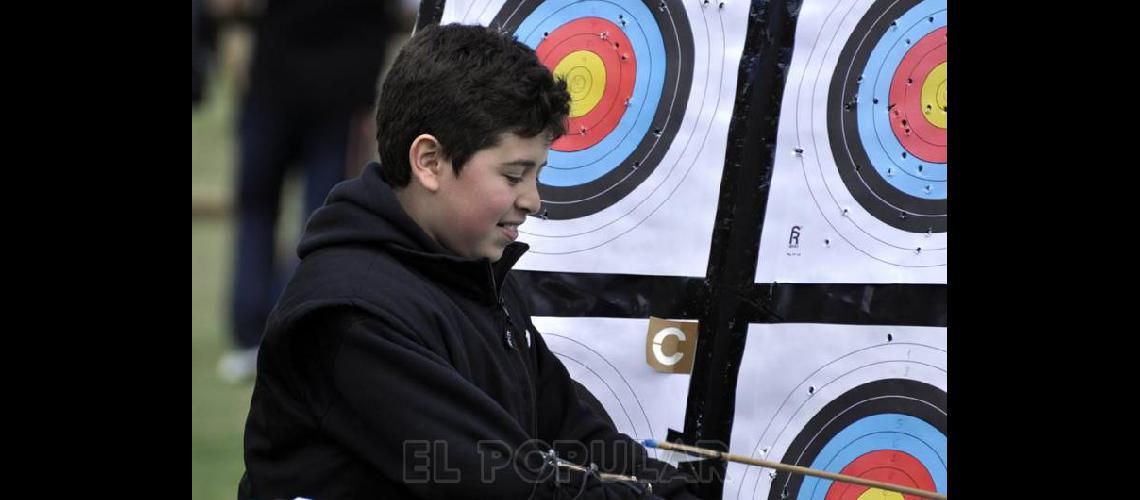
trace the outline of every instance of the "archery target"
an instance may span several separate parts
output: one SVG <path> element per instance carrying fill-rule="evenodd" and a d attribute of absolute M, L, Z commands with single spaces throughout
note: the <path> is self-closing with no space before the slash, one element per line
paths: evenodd
<path fill-rule="evenodd" d="M 933 386 L 904 379 L 894 379 L 865 383 L 843 394 L 816 414 L 796 437 L 780 461 L 786 463 L 932 491 L 946 493 L 946 393 Z M 774 476 L 768 499 L 795 498 L 829 500 L 858 500 L 868 494 L 869 487 L 780 472 Z M 898 498 L 911 496 L 899 494 Z"/>
<path fill-rule="evenodd" d="M 532 246 L 518 265 L 524 269 L 668 275 L 704 275 L 717 203 L 738 64 L 744 37 L 747 2 L 682 4 L 681 0 L 475 0 L 445 3 L 443 21 L 487 25 L 515 35 L 523 43 L 535 49 L 539 59 L 559 77 L 565 79 L 572 99 L 567 134 L 554 142 L 538 181 L 543 208 L 520 229 L 521 239 Z M 629 259 L 629 255 L 643 255 L 644 259 Z"/>
<path fill-rule="evenodd" d="M 757 282 L 945 282 L 947 219 L 946 0 L 841 0 L 837 1 L 805 1 L 798 24 L 794 56 L 786 83 L 778 135 L 777 156 L 757 275 Z M 833 261 L 821 268 L 820 261 Z"/>
<path fill-rule="evenodd" d="M 644 319 L 534 317 L 533 322 L 552 352 L 562 361 L 572 378 L 585 386 L 601 403 L 619 431 L 635 439 L 665 439 L 669 428 L 683 430 L 690 376 L 686 374 L 670 374 L 658 372 L 647 364 L 645 358 L 645 344 L 649 321 Z M 655 458 L 670 461 L 670 454 L 654 449 L 647 451 Z"/>
<path fill-rule="evenodd" d="M 750 325 L 738 386 L 736 415 L 731 446 L 734 453 L 838 473 L 946 493 L 946 357 L 945 328 L 823 325 L 819 324 L 784 324 L 776 325 Z M 726 482 L 726 497 L 743 498 L 838 500 L 891 497 L 893 492 L 731 463 Z M 911 498 L 900 493 L 894 498 Z"/>
<path fill-rule="evenodd" d="M 862 207 L 879 221 L 911 233 L 946 233 L 947 166 L 946 142 L 946 0 L 902 1 L 881 0 L 872 4 L 853 31 L 861 35 L 849 38 L 831 75 L 827 112 L 828 130 L 841 130 L 840 134 L 829 134 L 831 153 L 843 183 Z"/>
<path fill-rule="evenodd" d="M 546 167 L 539 178 L 546 218 L 560 221 L 595 214 L 633 190 L 653 173 L 677 133 L 686 108 L 675 104 L 687 101 L 692 76 L 693 41 L 686 14 L 678 1 L 658 3 L 656 8 L 641 2 L 614 3 L 598 0 L 555 0 L 540 2 L 508 1 L 490 25 L 515 33 L 519 40 L 535 49 L 540 60 L 567 82 L 572 101 L 567 135 L 554 142 Z"/>

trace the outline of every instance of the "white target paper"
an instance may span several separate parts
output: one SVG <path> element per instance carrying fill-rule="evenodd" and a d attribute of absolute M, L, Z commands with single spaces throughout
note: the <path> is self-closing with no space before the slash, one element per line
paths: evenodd
<path fill-rule="evenodd" d="M 723 1 L 645 2 L 633 0 L 559 0 L 555 2 L 534 2 L 552 7 L 535 15 L 560 22 L 583 16 L 597 16 L 624 25 L 636 45 L 642 37 L 637 23 L 652 17 L 638 13 L 658 9 L 672 16 L 685 16 L 691 33 L 692 59 L 678 62 L 692 72 L 687 97 L 668 102 L 669 116 L 653 118 L 653 128 L 684 113 L 669 137 L 662 135 L 653 147 L 662 152 L 653 162 L 651 174 L 625 194 L 615 195 L 617 189 L 590 195 L 589 201 L 604 207 L 590 214 L 557 220 L 532 217 L 520 229 L 520 239 L 532 247 L 516 268 L 534 270 L 684 276 L 703 276 L 706 271 L 724 161 L 727 133 L 735 96 L 738 67 L 744 41 L 749 2 L 738 0 Z M 491 24 L 504 8 L 503 0 L 453 0 L 446 2 L 441 23 Z M 553 151 L 550 164 L 543 172 L 541 183 L 551 179 L 558 162 Z M 638 55 L 644 65 L 659 61 L 646 50 Z M 638 91 L 631 98 L 635 107 L 645 93 Z M 608 169 L 608 158 L 593 166 Z M 636 130 L 627 138 L 612 138 L 624 140 L 636 139 Z M 643 71 L 637 77 L 643 80 L 651 71 Z M 632 155 L 623 161 L 632 165 L 635 159 Z M 525 33 L 516 33 L 525 42 Z"/>
<path fill-rule="evenodd" d="M 791 463 L 786 455 L 791 444 L 829 403 L 859 386 L 889 379 L 902 379 L 927 385 L 945 393 L 947 386 L 946 355 L 946 329 L 935 327 L 880 326 L 819 324 L 750 324 L 739 374 L 730 452 L 746 456 Z M 730 463 L 727 471 L 724 498 L 767 498 L 775 476 L 770 469 Z M 930 442 L 942 439 L 940 451 L 913 452 L 941 480 L 944 489 L 945 440 L 935 436 Z M 925 394 L 893 394 L 922 407 Z M 797 498 L 815 498 L 802 491 Z M 813 436 L 820 441 L 830 436 Z M 916 445 L 925 450 L 927 444 Z M 822 495 L 822 487 L 815 492 Z"/>
<path fill-rule="evenodd" d="M 564 364 L 572 378 L 587 387 L 605 408 L 619 431 L 637 440 L 652 439 L 665 440 L 669 428 L 680 431 L 684 428 L 684 423 L 690 375 L 662 373 L 655 370 L 646 363 L 645 346 L 649 319 L 533 317 L 533 322 L 550 348 Z M 675 454 L 649 449 L 652 457 L 676 463 Z"/>
<path fill-rule="evenodd" d="M 806 0 L 799 15 L 793 54 L 781 106 L 773 175 L 758 257 L 756 283 L 945 283 L 947 258 L 945 129 L 945 1 Z M 927 107 L 928 114 L 895 115 L 909 104 Z M 857 48 L 864 49 L 865 65 L 852 55 Z M 852 127 L 837 126 L 837 116 L 847 117 Z M 938 150 L 923 159 L 913 153 L 925 149 Z M 846 90 L 838 99 L 832 94 L 838 86 Z M 908 99 L 891 92 L 910 90 Z M 933 139 L 918 137 L 919 132 L 939 136 Z M 833 80 L 838 77 L 847 85 L 841 86 Z M 882 33 L 873 32 L 874 20 Z M 909 66 L 911 73 L 897 70 Z"/>

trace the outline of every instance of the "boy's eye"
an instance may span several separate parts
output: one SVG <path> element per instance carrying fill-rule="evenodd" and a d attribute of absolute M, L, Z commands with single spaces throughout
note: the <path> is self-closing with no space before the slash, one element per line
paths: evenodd
<path fill-rule="evenodd" d="M 511 184 L 517 184 L 521 182 L 522 182 L 523 178 L 520 176 L 516 176 L 506 175 L 505 177 L 508 179 Z"/>

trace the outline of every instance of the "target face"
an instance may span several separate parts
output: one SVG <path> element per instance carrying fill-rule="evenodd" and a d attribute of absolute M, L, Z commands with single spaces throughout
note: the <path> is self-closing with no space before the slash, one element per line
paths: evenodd
<path fill-rule="evenodd" d="M 796 437 L 780 461 L 862 478 L 946 493 L 946 393 L 931 385 L 903 379 L 890 379 L 863 384 L 843 394 L 816 414 Z M 799 475 L 777 473 L 767 498 L 774 500 L 783 499 L 858 500 L 895 495 L 899 498 L 919 498 L 866 487 Z"/>
<path fill-rule="evenodd" d="M 776 158 L 757 269 L 757 282 L 944 283 L 947 258 L 947 21 L 945 0 L 806 0 L 797 23 L 796 41 L 781 106 Z"/>
<path fill-rule="evenodd" d="M 520 239 L 531 247 L 518 264 L 518 269 L 681 276 L 703 276 L 707 268 L 740 57 L 746 32 L 748 2 L 682 2 L 678 0 L 450 0 L 445 3 L 441 23 L 483 24 L 511 34 L 534 50 L 542 63 L 567 82 L 572 101 L 567 134 L 555 142 L 538 180 L 543 208 L 520 229 Z"/>
<path fill-rule="evenodd" d="M 535 49 L 539 58 L 557 77 L 566 79 L 571 96 L 571 112 L 567 135 L 555 142 L 539 181 L 545 217 L 554 220 L 573 219 L 601 211 L 636 188 L 652 174 L 675 137 L 686 109 L 673 104 L 687 102 L 692 78 L 693 38 L 683 7 L 677 2 L 614 2 L 603 0 L 554 0 L 542 2 L 515 0 L 506 2 L 491 24 L 516 35 L 520 41 Z"/>
<path fill-rule="evenodd" d="M 739 377 L 732 447 L 743 455 L 933 491 L 946 493 L 946 371 L 945 328 L 784 324 L 780 325 L 751 325 Z M 737 498 L 855 500 L 910 497 L 893 492 L 745 466 L 730 468 L 724 496 Z"/>
<path fill-rule="evenodd" d="M 533 321 L 551 351 L 562 361 L 572 379 L 584 385 L 601 403 L 619 431 L 637 439 L 665 439 L 669 428 L 683 430 L 686 405 L 686 397 L 662 397 L 666 395 L 687 394 L 690 376 L 686 374 L 668 374 L 655 371 L 645 360 L 645 343 L 649 320 L 643 319 L 534 317 Z M 654 450 L 647 451 L 655 458 L 668 460 L 668 454 Z"/>
<path fill-rule="evenodd" d="M 829 129 L 841 132 L 829 135 L 831 150 L 844 185 L 863 208 L 881 222 L 911 233 L 945 233 L 947 188 L 946 117 L 946 1 L 880 1 L 872 4 L 855 28 L 854 34 L 865 35 L 850 37 L 831 76 L 827 118 Z"/>

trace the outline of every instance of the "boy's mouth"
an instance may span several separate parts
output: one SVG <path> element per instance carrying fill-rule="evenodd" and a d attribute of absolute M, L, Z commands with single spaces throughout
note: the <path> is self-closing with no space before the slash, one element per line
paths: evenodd
<path fill-rule="evenodd" d="M 506 237 L 512 241 L 515 241 L 518 237 L 518 228 L 521 224 L 521 222 L 500 222 L 497 226 L 501 228 L 503 233 Z"/>

